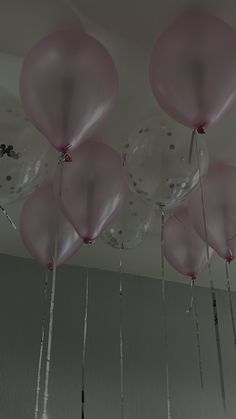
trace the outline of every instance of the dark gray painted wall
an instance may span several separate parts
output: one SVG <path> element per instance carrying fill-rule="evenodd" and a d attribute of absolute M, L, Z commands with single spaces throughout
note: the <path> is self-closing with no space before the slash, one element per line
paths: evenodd
<path fill-rule="evenodd" d="M 44 271 L 34 261 L 0 255 L 1 275 L 0 310 L 0 419 L 23 419 L 34 418 L 34 410 L 37 368 L 43 311 L 43 303 Z M 167 419 L 165 388 L 165 365 L 161 292 L 161 283 L 157 280 L 124 275 L 124 295 L 123 299 L 124 319 L 124 367 L 125 389 L 125 419 Z M 196 289 L 199 310 L 204 376 L 207 393 L 202 397 L 199 378 L 196 341 L 192 318 L 185 313 L 190 297 L 189 287 L 168 282 L 167 287 L 168 313 L 168 325 L 172 419 L 225 419 L 221 407 L 216 351 L 209 290 L 201 288 Z M 86 359 L 86 419 L 120 419 L 119 378 L 119 274 L 89 269 L 90 294 L 89 299 L 87 352 Z M 83 317 L 85 293 L 85 268 L 66 266 L 58 270 L 55 312 L 55 325 L 53 341 L 52 366 L 49 393 L 49 419 L 73 419 L 80 418 L 80 399 Z M 217 290 L 227 399 L 230 419 L 235 419 L 236 413 L 236 352 L 233 346 L 233 338 L 228 307 L 227 294 Z"/>

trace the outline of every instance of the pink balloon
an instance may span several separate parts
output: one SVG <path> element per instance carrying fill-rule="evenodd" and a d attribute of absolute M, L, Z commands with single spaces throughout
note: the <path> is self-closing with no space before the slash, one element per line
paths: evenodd
<path fill-rule="evenodd" d="M 63 183 L 61 204 L 63 212 L 83 239 L 85 243 L 89 243 L 98 237 L 101 232 L 115 217 L 122 210 L 127 194 L 128 190 L 126 182 L 126 174 L 123 168 L 120 156 L 111 148 L 104 144 L 93 141 L 88 141 L 80 146 L 72 155 L 72 163 L 68 163 L 64 165 Z M 55 187 L 58 188 L 58 172 L 55 178 Z"/>
<path fill-rule="evenodd" d="M 20 224 L 21 237 L 26 247 L 33 257 L 43 266 L 51 269 L 53 265 L 54 247 L 55 216 L 58 210 L 60 211 L 58 247 L 57 254 L 56 265 L 58 266 L 66 262 L 82 245 L 82 240 L 72 226 L 66 219 L 58 207 L 57 201 L 54 197 L 52 185 L 48 183 L 41 187 L 31 195 L 25 203 L 22 210 Z"/>
<path fill-rule="evenodd" d="M 205 214 L 206 214 L 207 233 L 209 245 L 223 258 L 230 261 L 236 258 L 236 195 L 235 191 L 236 179 L 236 167 L 230 166 L 223 163 L 217 163 L 210 168 L 208 175 L 203 185 Z M 189 211 L 192 222 L 198 234 L 205 240 L 205 232 L 202 212 L 201 193 L 198 189 L 192 196 L 189 202 Z"/>
<path fill-rule="evenodd" d="M 207 259 L 206 244 L 196 233 L 191 223 L 187 208 L 181 208 L 176 210 L 174 214 L 167 219 L 164 226 L 164 253 L 165 257 L 172 267 L 173 267 L 180 273 L 194 279 L 207 267 Z M 212 255 L 212 249 L 210 249 L 210 255 Z"/>
<path fill-rule="evenodd" d="M 22 68 L 20 80 L 20 92 L 23 105 L 26 112 L 34 124 L 47 138 L 58 151 L 65 152 L 69 148 L 74 149 L 84 140 L 99 128 L 112 109 L 118 90 L 118 81 L 116 69 L 111 57 L 104 47 L 94 37 L 76 30 L 56 32 L 48 35 L 35 45 L 25 59 Z"/>
<path fill-rule="evenodd" d="M 179 17 L 160 37 L 155 44 L 151 55 L 150 68 L 150 81 L 153 92 L 158 102 L 166 112 L 180 123 L 198 130 L 202 133 L 207 128 L 216 123 L 236 102 L 236 33 L 232 28 L 219 18 L 202 13 L 188 12 Z"/>

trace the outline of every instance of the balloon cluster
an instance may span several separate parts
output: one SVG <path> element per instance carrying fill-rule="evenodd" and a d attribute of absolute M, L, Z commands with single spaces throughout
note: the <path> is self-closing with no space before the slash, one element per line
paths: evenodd
<path fill-rule="evenodd" d="M 185 275 L 196 278 L 203 270 L 207 264 L 206 239 L 210 249 L 210 257 L 213 250 L 228 263 L 232 262 L 236 257 L 236 198 L 235 194 L 236 168 L 232 166 L 219 162 L 211 166 L 207 176 L 202 185 L 202 190 L 197 190 L 192 194 L 188 203 L 187 207 L 175 210 L 167 220 L 164 227 L 164 247 L 165 257 L 174 268 L 179 272 Z M 202 205 L 204 205 L 204 217 L 202 210 Z M 204 196 L 204 203 L 203 201 L 202 191 Z"/>
<path fill-rule="evenodd" d="M 204 134 L 206 130 L 217 122 L 236 104 L 236 56 L 235 52 L 236 40 L 236 32 L 219 18 L 198 12 L 188 12 L 179 17 L 160 37 L 156 42 L 151 55 L 150 66 L 150 82 L 155 98 L 164 110 L 177 121 L 184 125 L 193 129 L 195 133 Z M 164 233 L 165 255 L 170 264 L 183 274 L 195 277 L 202 271 L 206 264 L 205 241 L 220 255 L 229 261 L 235 259 L 235 234 L 236 228 L 235 207 L 233 186 L 236 179 L 236 169 L 221 165 L 216 165 L 210 169 L 209 175 L 203 185 L 203 190 L 194 192 L 188 205 L 188 210 L 178 210 L 167 220 Z M 197 155 L 199 171 L 204 173 L 204 168 L 200 170 L 200 159 Z"/>
<path fill-rule="evenodd" d="M 165 256 L 176 269 L 189 276 L 196 277 L 207 264 L 202 221 L 199 199 L 203 196 L 196 188 L 207 174 L 209 161 L 206 143 L 197 137 L 197 133 L 202 134 L 213 125 L 236 103 L 236 32 L 217 17 L 194 12 L 183 14 L 164 32 L 154 45 L 150 61 L 150 84 L 155 97 L 168 116 L 159 113 L 138 124 L 126 141 L 122 158 L 108 146 L 96 141 L 96 134 L 107 119 L 114 105 L 118 89 L 118 79 L 116 69 L 111 57 L 103 45 L 93 37 L 77 30 L 61 31 L 50 34 L 35 45 L 24 60 L 20 80 L 20 90 L 22 103 L 28 117 L 34 125 L 61 154 L 55 175 L 44 185 L 32 194 L 23 207 L 21 219 L 21 229 L 23 241 L 34 257 L 45 266 L 51 266 L 53 261 L 53 238 L 55 231 L 55 210 L 59 211 L 59 229 L 58 248 L 56 264 L 64 263 L 83 243 L 90 243 L 99 237 L 111 246 L 120 249 L 130 249 L 141 243 L 150 226 L 151 211 L 159 207 L 175 211 L 165 223 Z M 230 188 L 223 186 L 223 178 L 229 183 L 226 172 L 233 176 L 234 168 L 224 169 L 211 169 L 204 187 L 216 180 L 215 171 L 220 174 L 220 184 L 224 190 L 224 199 L 218 200 L 217 190 L 210 186 L 215 193 L 214 200 L 207 191 L 206 210 L 209 233 L 209 245 L 227 258 L 234 258 L 235 229 L 230 210 L 226 209 L 226 199 L 232 192 Z M 14 143 L 7 141 L 0 146 L 0 157 L 8 159 L 16 168 L 25 154 Z M 22 181 L 17 175 L 19 184 L 15 185 L 16 191 L 22 190 L 25 181 L 30 186 L 31 167 L 33 183 L 36 168 L 41 165 L 27 157 L 29 171 Z M 189 210 L 176 208 L 190 197 Z M 222 217 L 227 213 L 227 230 Z M 191 142 L 187 126 L 193 129 Z M 231 195 L 230 209 L 235 204 Z M 224 234 L 224 250 L 222 246 L 222 238 Z"/>

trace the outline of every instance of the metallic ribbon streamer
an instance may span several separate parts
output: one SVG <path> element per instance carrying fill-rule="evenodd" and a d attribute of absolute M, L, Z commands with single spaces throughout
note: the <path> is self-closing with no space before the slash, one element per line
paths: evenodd
<path fill-rule="evenodd" d="M 122 255 L 122 247 L 121 246 L 120 251 L 119 274 L 119 292 L 120 300 L 119 298 L 120 308 L 120 325 L 119 329 L 120 349 L 120 393 L 121 413 L 121 419 L 123 419 L 124 415 L 124 378 L 123 359 L 124 361 L 123 352 L 123 280 L 122 276 L 123 272 Z"/>
<path fill-rule="evenodd" d="M 82 360 L 82 371 L 81 398 L 81 418 L 84 419 L 85 415 L 85 372 L 86 354 L 87 334 L 88 311 L 89 293 L 89 281 L 88 268 L 86 268 L 86 284 L 85 303 L 84 320 L 83 335 L 83 339 Z"/>
<path fill-rule="evenodd" d="M 189 309 L 185 312 L 190 313 L 191 313 L 193 308 L 194 300 L 195 297 L 194 294 L 195 278 L 192 278 L 191 281 L 191 296 Z"/>
<path fill-rule="evenodd" d="M 58 247 L 59 232 L 60 212 L 59 207 L 55 214 L 54 233 L 54 247 L 53 264 L 52 283 L 50 301 L 49 327 L 48 332 L 48 339 L 47 352 L 46 367 L 45 382 L 44 389 L 43 412 L 42 419 L 48 419 L 48 410 L 49 388 L 49 383 L 51 363 L 52 340 L 54 317 L 55 294 L 56 288 L 56 280 L 57 266 L 56 266 Z M 65 156 L 61 155 L 58 160 L 59 172 L 59 181 L 58 200 L 60 200 L 62 194 L 63 172 L 63 168 Z"/>
<path fill-rule="evenodd" d="M 193 311 L 195 323 L 196 336 L 197 342 L 198 361 L 199 367 L 199 371 L 201 387 L 201 388 L 204 393 L 205 389 L 203 375 L 202 357 L 201 352 L 200 333 L 199 323 L 197 307 L 196 303 L 196 299 L 194 297 L 193 304 Z"/>
<path fill-rule="evenodd" d="M 192 161 L 193 150 L 194 142 L 196 138 L 196 130 L 195 128 L 192 132 L 190 144 L 189 151 L 188 161 L 190 165 Z"/>
<path fill-rule="evenodd" d="M 204 391 L 203 369 L 202 364 L 201 348 L 200 337 L 200 332 L 198 314 L 196 301 L 195 292 L 195 278 L 192 278 L 191 283 L 191 297 L 190 306 L 188 310 L 187 309 L 187 313 L 192 313 L 195 325 L 196 336 L 197 344 L 198 362 L 199 368 L 199 372 L 201 387 L 202 391 Z"/>
<path fill-rule="evenodd" d="M 171 411 L 170 386 L 169 373 L 169 354 L 168 341 L 167 324 L 167 320 L 166 287 L 165 269 L 164 252 L 164 231 L 165 213 L 165 209 L 163 205 L 160 205 L 161 217 L 161 267 L 162 289 L 162 296 L 163 310 L 164 332 L 164 337 L 165 357 L 166 357 L 165 361 L 166 383 L 166 392 L 167 414 L 167 419 L 171 419 L 172 416 Z"/>
<path fill-rule="evenodd" d="M 0 209 L 3 214 L 6 218 L 14 230 L 17 230 L 17 228 L 15 224 L 9 215 L 6 209 L 0 205 Z"/>
<path fill-rule="evenodd" d="M 44 289 L 44 303 L 45 305 L 41 328 L 41 334 L 40 349 L 38 365 L 37 380 L 36 394 L 35 411 L 35 419 L 38 419 L 39 409 L 39 403 L 41 384 L 42 364 L 44 350 L 45 340 L 45 326 L 46 320 L 47 304 L 47 300 L 48 280 L 48 270 L 46 270 L 46 275 Z"/>
<path fill-rule="evenodd" d="M 209 277 L 210 287 L 211 292 L 212 306 L 214 322 L 215 335 L 217 351 L 218 362 L 220 381 L 221 396 L 222 404 L 224 412 L 225 419 L 229 418 L 227 414 L 226 399 L 225 388 L 223 368 L 222 357 L 222 351 L 221 347 L 219 327 L 218 320 L 218 313 L 216 295 L 215 291 L 214 284 L 211 272 L 211 267 L 209 249 L 209 245 L 207 229 L 206 215 L 205 206 L 203 186 L 199 154 L 199 148 L 198 143 L 197 136 L 195 136 L 195 140 L 197 160 L 198 167 L 199 173 L 199 178 L 201 197 L 202 212 L 203 218 L 205 239 L 207 256 Z"/>
<path fill-rule="evenodd" d="M 226 261 L 226 266 L 225 264 L 226 270 L 226 276 L 227 284 L 226 282 L 227 287 L 229 302 L 230 313 L 231 317 L 231 321 L 233 333 L 234 342 L 235 350 L 236 348 L 236 332 L 235 319 L 234 315 L 232 297 L 231 288 L 229 274 L 228 265 L 228 261 Z"/>

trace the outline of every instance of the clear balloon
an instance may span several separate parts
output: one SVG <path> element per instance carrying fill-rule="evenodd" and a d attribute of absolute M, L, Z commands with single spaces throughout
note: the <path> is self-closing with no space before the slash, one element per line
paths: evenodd
<path fill-rule="evenodd" d="M 89 243 L 97 238 L 105 227 L 117 216 L 122 209 L 127 195 L 126 173 L 122 166 L 121 157 L 111 148 L 104 144 L 93 141 L 87 141 L 71 154 L 72 162 L 64 165 L 61 205 L 63 211 L 65 215 L 80 235 L 85 243 Z M 57 171 L 55 178 L 55 191 L 57 194 L 59 181 L 59 172 Z"/>
<path fill-rule="evenodd" d="M 150 82 L 155 97 L 163 109 L 171 116 L 179 122 L 200 131 L 213 125 L 236 104 L 236 53 L 236 32 L 222 20 L 214 16 L 198 12 L 187 12 L 180 16 L 160 37 L 156 42 L 151 55 L 150 66 Z"/>
<path fill-rule="evenodd" d="M 149 230 L 151 215 L 151 209 L 138 195 L 131 191 L 129 191 L 124 208 L 122 212 L 102 233 L 100 237 L 105 242 L 112 247 L 118 249 L 131 249 L 136 247 L 142 242 L 145 235 Z"/>
<path fill-rule="evenodd" d="M 199 183 L 199 172 L 196 151 L 194 146 L 190 164 L 189 160 L 190 142 L 188 129 L 176 123 L 168 117 L 158 115 L 152 117 L 145 121 L 140 123 L 129 137 L 125 145 L 124 156 L 125 165 L 127 169 L 129 178 L 129 186 L 141 196 L 148 201 L 152 201 L 156 206 L 163 205 L 168 209 L 180 204 L 187 196 Z M 208 153 L 206 143 L 199 137 L 199 157 L 201 173 L 203 175 L 207 173 L 209 161 Z"/>
<path fill-rule="evenodd" d="M 229 262 L 236 258 L 236 195 L 235 191 L 236 179 L 236 167 L 230 166 L 223 163 L 217 163 L 210 167 L 208 175 L 203 185 L 203 204 L 205 209 L 205 213 L 207 232 L 207 236 L 209 244 L 221 257 Z M 189 202 L 189 212 L 193 225 L 200 237 L 204 240 L 206 239 L 202 207 L 201 191 L 196 191 L 192 196 Z"/>
<path fill-rule="evenodd" d="M 189 217 L 188 210 L 185 208 L 179 208 L 167 219 L 164 225 L 164 253 L 165 257 L 172 267 L 182 274 L 190 277 L 195 280 L 200 273 L 207 267 L 208 260 L 207 259 L 206 243 L 199 237 L 194 228 Z M 212 255 L 213 251 L 210 247 L 210 256 Z"/>
<path fill-rule="evenodd" d="M 14 96 L 9 93 L 6 89 L 0 88 L 0 134 L 1 138 L 0 145 L 0 204 L 3 205 L 16 202 L 18 200 L 23 198 L 39 187 L 42 182 L 51 172 L 53 164 L 53 159 L 50 147 L 46 141 L 25 116 L 19 103 Z"/>
<path fill-rule="evenodd" d="M 103 46 L 93 37 L 77 30 L 68 30 L 51 33 L 34 46 L 25 59 L 22 69 L 20 81 L 20 90 L 22 102 L 26 112 L 34 124 L 59 152 L 66 152 L 68 148 L 74 149 L 85 139 L 89 137 L 101 126 L 113 107 L 118 89 L 118 80 L 115 66 L 110 55 Z"/>
<path fill-rule="evenodd" d="M 47 268 L 51 269 L 53 265 L 54 250 L 56 222 L 56 215 L 59 210 L 58 243 L 56 265 L 58 266 L 66 262 L 82 245 L 82 241 L 78 234 L 73 227 L 60 211 L 57 201 L 54 197 L 52 185 L 47 183 L 42 186 L 28 198 L 23 207 L 20 220 L 20 229 L 23 242 L 30 253 L 40 264 Z"/>

